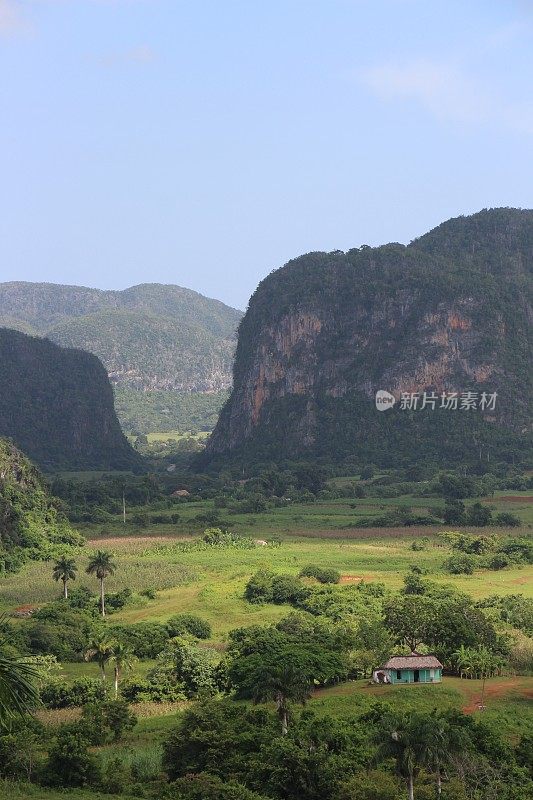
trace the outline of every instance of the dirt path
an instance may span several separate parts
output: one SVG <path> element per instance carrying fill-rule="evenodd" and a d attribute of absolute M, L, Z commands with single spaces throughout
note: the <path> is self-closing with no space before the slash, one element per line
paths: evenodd
<path fill-rule="evenodd" d="M 485 705 L 500 698 L 516 692 L 520 697 L 528 699 L 533 699 L 533 689 L 524 686 L 523 678 L 519 677 L 512 677 L 505 680 L 500 680 L 492 684 L 490 679 L 487 680 L 485 691 Z M 465 692 L 469 701 L 462 709 L 464 713 L 470 714 L 479 710 L 481 701 L 481 688 L 478 681 L 477 684 L 470 692 Z M 464 679 L 465 684 L 469 683 L 468 679 Z"/>

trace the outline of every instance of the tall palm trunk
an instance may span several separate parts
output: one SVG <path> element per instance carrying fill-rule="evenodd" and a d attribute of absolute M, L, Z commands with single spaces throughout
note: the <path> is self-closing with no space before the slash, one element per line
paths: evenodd
<path fill-rule="evenodd" d="M 105 602 L 104 581 L 104 577 L 100 578 L 100 603 L 101 613 L 102 617 L 105 617 Z"/>
<path fill-rule="evenodd" d="M 408 794 L 409 800 L 414 800 L 414 787 L 413 774 L 411 771 L 408 776 Z"/>
<path fill-rule="evenodd" d="M 105 672 L 105 662 L 101 659 L 99 662 L 101 677 L 102 682 L 105 684 L 106 677 Z"/>
<path fill-rule="evenodd" d="M 65 600 L 66 598 L 67 600 L 68 596 L 67 579 L 65 578 L 63 578 L 63 594 Z"/>
<path fill-rule="evenodd" d="M 442 782 L 440 762 L 438 758 L 437 757 L 435 766 L 436 766 L 437 789 L 437 794 L 438 798 L 440 798 L 442 794 Z"/>
<path fill-rule="evenodd" d="M 288 731 L 288 711 L 286 698 L 280 693 L 277 698 L 277 707 L 278 715 L 281 721 L 282 735 L 286 735 Z"/>
<path fill-rule="evenodd" d="M 119 683 L 120 671 L 118 665 L 115 664 L 114 671 L 114 683 L 115 699 L 119 698 L 118 697 L 119 689 Z"/>

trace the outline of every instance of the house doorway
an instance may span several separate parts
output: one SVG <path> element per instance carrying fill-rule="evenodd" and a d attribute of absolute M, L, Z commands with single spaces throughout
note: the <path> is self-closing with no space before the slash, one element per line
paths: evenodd
<path fill-rule="evenodd" d="M 419 671 L 420 670 L 416 669 L 414 671 L 414 683 L 419 682 Z"/>

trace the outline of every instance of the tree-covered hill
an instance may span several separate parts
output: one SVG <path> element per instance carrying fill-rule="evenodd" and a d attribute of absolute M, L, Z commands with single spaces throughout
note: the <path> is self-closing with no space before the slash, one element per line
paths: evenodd
<path fill-rule="evenodd" d="M 0 328 L 0 372 L 3 387 L 0 396 L 0 436 L 8 437 L 38 464 L 47 469 L 126 469 L 139 465 L 140 459 L 130 446 L 122 432 L 114 410 L 112 388 L 103 365 L 94 355 L 78 350 L 62 348 L 46 339 L 28 336 L 10 329 Z"/>
<path fill-rule="evenodd" d="M 31 283 L 13 282 L 0 284 L 0 322 L 3 326 L 46 337 L 62 346 L 79 348 L 97 355 L 105 365 L 112 383 L 122 390 L 121 420 L 125 428 L 131 419 L 136 418 L 135 429 L 144 432 L 159 429 L 151 414 L 151 404 L 147 402 L 144 413 L 138 414 L 145 392 L 169 392 L 220 395 L 220 401 L 231 385 L 231 370 L 235 341 L 235 331 L 241 316 L 239 311 L 190 290 L 170 285 L 144 284 L 121 291 L 104 291 L 83 287 Z M 170 412 L 167 429 L 187 428 L 188 419 L 182 415 L 179 419 Z"/>
<path fill-rule="evenodd" d="M 27 558 L 41 558 L 50 554 L 57 548 L 81 543 L 82 539 L 71 527 L 59 508 L 59 501 L 51 497 L 36 467 L 8 440 L 0 439 L 0 571 L 16 569 Z"/>
<path fill-rule="evenodd" d="M 234 373 L 234 389 L 207 448 L 212 456 L 260 459 L 311 456 L 327 459 L 401 463 L 424 457 L 451 464 L 463 459 L 512 461 L 526 452 L 531 420 L 531 347 L 533 239 L 533 210 L 495 209 L 448 221 L 406 247 L 399 244 L 303 255 L 268 276 L 255 291 L 240 326 Z M 374 405 L 377 390 L 388 390 L 396 400 L 394 407 L 382 413 Z M 442 407 L 442 394 L 458 393 L 458 410 Z M 461 405 L 461 396 L 470 391 L 476 396 L 476 408 Z M 402 395 L 418 395 L 417 407 L 402 406 Z M 498 396 L 493 408 L 479 405 L 483 394 Z M 422 408 L 424 392 L 438 399 Z"/>

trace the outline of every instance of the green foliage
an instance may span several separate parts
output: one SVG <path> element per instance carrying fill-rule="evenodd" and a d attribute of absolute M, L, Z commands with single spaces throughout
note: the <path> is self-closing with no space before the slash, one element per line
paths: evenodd
<path fill-rule="evenodd" d="M 473 574 L 476 565 L 476 561 L 474 557 L 465 553 L 463 554 L 452 555 L 444 562 L 443 567 L 446 571 L 452 574 L 465 574 L 469 575 Z"/>
<path fill-rule="evenodd" d="M 94 755 L 89 752 L 87 739 L 84 732 L 80 726 L 75 723 L 69 726 L 62 726 L 57 733 L 56 739 L 49 751 L 48 759 L 42 771 L 41 780 L 44 785 L 54 787 L 81 787 L 97 783 L 99 776 L 98 764 Z"/>
<path fill-rule="evenodd" d="M 276 575 L 264 570 L 260 570 L 251 577 L 246 586 L 244 596 L 248 601 L 253 603 L 270 602 L 278 604 L 291 603 L 295 604 L 304 600 L 308 596 L 309 591 L 297 576 L 281 574 Z"/>
<path fill-rule="evenodd" d="M 65 547 L 81 545 L 83 538 L 73 530 L 61 510 L 56 498 L 52 498 L 39 472 L 29 460 L 9 442 L 0 438 L 0 572 L 19 569 L 27 558 L 40 559 L 57 555 L 60 548 L 64 551 Z"/>
<path fill-rule="evenodd" d="M 108 626 L 108 632 L 112 639 L 117 640 L 128 646 L 136 657 L 143 659 L 149 658 L 153 659 L 166 647 L 169 637 L 169 633 L 165 624 L 153 622 L 140 622 L 127 625 L 120 625 L 116 624 Z"/>
<path fill-rule="evenodd" d="M 189 634 L 198 639 L 210 639 L 212 635 L 211 627 L 209 623 L 195 614 L 181 613 L 173 616 L 166 623 L 168 634 L 171 638 L 185 634 Z"/>
<path fill-rule="evenodd" d="M 42 758 L 42 751 L 45 738 L 45 730 L 43 725 L 31 717 L 25 717 L 11 722 L 9 728 L 0 732 L 0 777 L 12 780 L 22 780 L 31 781 L 39 769 Z"/>
<path fill-rule="evenodd" d="M 217 674 L 215 661 L 217 653 L 198 646 L 195 642 L 191 642 L 184 638 L 177 637 L 172 639 L 158 656 L 156 665 L 147 676 L 149 681 L 163 685 L 168 684 L 177 688 L 189 697 L 208 696 L 215 694 L 218 688 Z"/>
<path fill-rule="evenodd" d="M 189 774 L 175 781 L 161 797 L 170 800 L 267 800 L 264 796 L 251 791 L 242 785 L 233 781 L 225 782 L 216 776 L 203 773 Z"/>
<path fill-rule="evenodd" d="M 55 709 L 84 706 L 85 705 L 104 700 L 105 696 L 105 688 L 101 680 L 86 677 L 82 677 L 71 683 L 67 683 L 62 681 L 53 681 L 43 686 L 40 691 L 41 702 L 46 708 Z"/>
<path fill-rule="evenodd" d="M 0 435 L 11 438 L 20 449 L 45 469 L 132 469 L 140 466 L 140 459 L 128 443 L 121 429 L 114 410 L 112 389 L 102 363 L 92 354 L 78 350 L 61 348 L 46 338 L 33 338 L 19 332 L 2 328 L 0 332 L 0 357 L 4 379 L 10 390 L 0 395 Z"/>
<path fill-rule="evenodd" d="M 137 723 L 136 715 L 131 711 L 127 703 L 122 699 L 109 700 L 105 700 L 84 705 L 81 719 L 78 724 L 86 739 L 91 745 L 101 745 L 119 741 L 127 731 L 131 731 Z"/>
<path fill-rule="evenodd" d="M 33 653 L 52 654 L 61 660 L 70 661 L 81 660 L 94 629 L 94 620 L 90 613 L 71 608 L 67 601 L 61 600 L 46 605 L 34 613 L 28 626 L 29 645 Z"/>
<path fill-rule="evenodd" d="M 319 583 L 326 584 L 334 584 L 339 583 L 340 577 L 340 573 L 334 569 L 321 567 L 317 565 L 308 565 L 301 570 L 299 574 L 300 577 L 311 577 L 316 579 Z"/>

